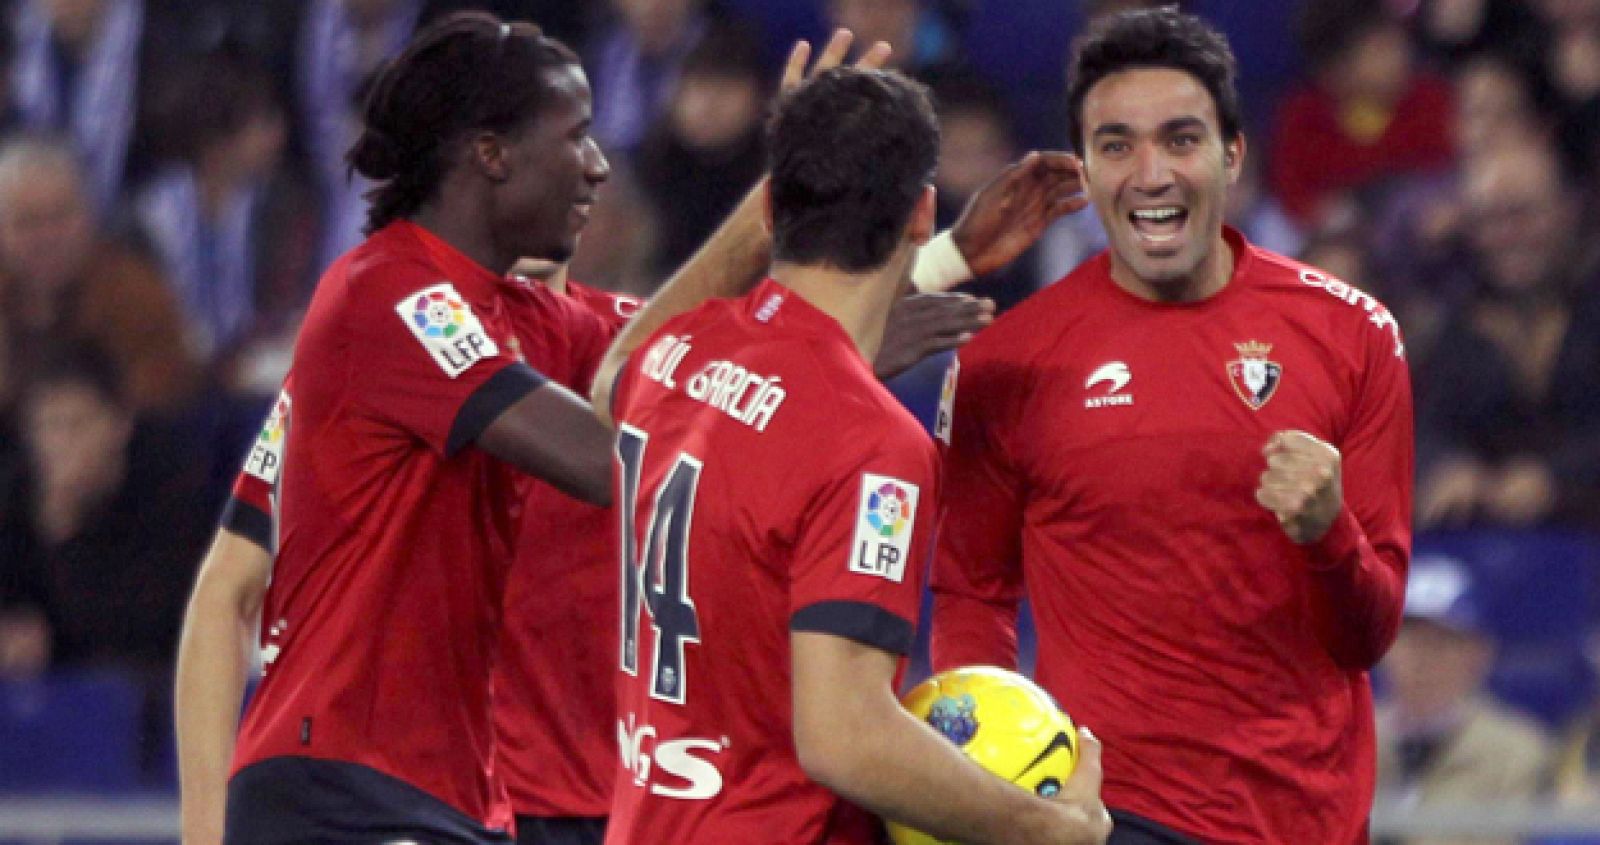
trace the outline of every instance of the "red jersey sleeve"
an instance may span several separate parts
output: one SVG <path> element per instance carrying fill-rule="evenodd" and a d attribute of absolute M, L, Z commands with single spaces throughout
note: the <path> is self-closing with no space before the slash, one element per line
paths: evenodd
<path fill-rule="evenodd" d="M 1319 637 L 1336 661 L 1347 667 L 1365 669 L 1375 664 L 1395 639 L 1400 623 L 1410 551 L 1414 452 L 1412 396 L 1408 369 L 1398 328 L 1386 310 L 1378 310 L 1372 317 L 1379 330 L 1365 332 L 1364 370 L 1359 382 L 1350 426 L 1340 443 L 1344 507 L 1325 537 L 1310 547 Z"/>
<path fill-rule="evenodd" d="M 790 570 L 790 630 L 833 634 L 900 655 L 908 654 L 912 646 L 939 495 L 937 457 L 932 445 L 921 432 L 908 428 L 894 427 L 847 469 L 834 472 L 803 509 Z"/>
<path fill-rule="evenodd" d="M 450 281 L 422 280 L 413 275 L 414 283 L 386 283 L 348 304 L 347 327 L 356 342 L 350 346 L 352 375 L 349 381 L 350 394 L 371 414 L 417 437 L 441 454 L 450 455 L 472 442 L 503 411 L 546 380 L 523 362 L 510 324 L 498 303 L 469 300 Z"/>
<path fill-rule="evenodd" d="M 1021 481 L 1006 457 L 1003 426 L 1011 404 L 1022 395 L 1021 367 L 1007 366 L 1004 361 L 963 353 L 969 360 L 956 359 L 952 419 L 940 422 L 951 427 L 951 443 L 946 453 L 945 498 L 941 535 L 933 567 L 932 586 L 934 599 L 931 657 L 934 670 L 979 664 L 1015 667 L 1017 660 L 1016 624 L 1023 591 L 1020 546 L 1023 497 Z"/>
<path fill-rule="evenodd" d="M 270 554 L 274 552 L 275 538 L 274 520 L 275 516 L 274 495 L 282 467 L 284 447 L 291 418 L 292 401 L 287 385 L 279 394 L 247 456 L 242 470 L 236 479 L 221 519 L 222 528 L 253 542 Z"/>

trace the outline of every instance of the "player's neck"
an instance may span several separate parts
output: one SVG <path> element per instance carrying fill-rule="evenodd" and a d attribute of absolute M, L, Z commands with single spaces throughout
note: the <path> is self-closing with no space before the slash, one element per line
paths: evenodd
<path fill-rule="evenodd" d="M 824 266 L 776 262 L 772 267 L 773 278 L 834 319 L 844 328 L 865 360 L 870 362 L 875 359 L 882 342 L 889 308 L 900 293 L 902 282 L 909 270 L 909 250 L 901 250 L 883 267 L 864 273 L 852 273 Z"/>
<path fill-rule="evenodd" d="M 509 269 L 512 259 L 502 256 L 496 248 L 492 234 L 478 217 L 460 208 L 450 207 L 456 205 L 441 199 L 425 205 L 410 218 L 413 223 L 427 230 L 465 256 L 497 276 L 505 274 Z M 441 190 L 441 198 L 452 196 L 447 191 Z"/>
<path fill-rule="evenodd" d="M 1142 278 L 1113 251 L 1111 257 L 1111 273 L 1114 283 L 1135 296 L 1152 302 L 1173 303 L 1192 303 L 1206 300 L 1222 291 L 1231 280 L 1236 260 L 1231 246 L 1219 231 L 1206 256 L 1190 275 L 1175 278 L 1156 280 Z"/>

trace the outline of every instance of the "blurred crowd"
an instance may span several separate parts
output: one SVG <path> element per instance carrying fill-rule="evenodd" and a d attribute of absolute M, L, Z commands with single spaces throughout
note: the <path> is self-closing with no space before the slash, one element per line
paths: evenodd
<path fill-rule="evenodd" d="M 4 0 L 0 69 L 0 676 L 107 662 L 148 674 L 159 698 L 188 587 L 232 476 L 286 367 L 299 317 L 321 268 L 360 239 L 367 185 L 345 165 L 368 79 L 422 22 L 470 6 L 534 21 L 581 52 L 595 92 L 595 134 L 614 165 L 574 264 L 573 277 L 613 289 L 646 294 L 700 243 L 762 171 L 761 124 L 785 47 L 839 25 L 894 46 L 894 63 L 932 86 L 944 130 L 938 184 L 942 223 L 1022 149 L 1065 144 L 1063 68 L 1072 37 L 1096 14 L 1139 3 L 1113 0 L 519 0 L 468 3 L 428 0 Z M 1229 220 L 1259 245 L 1299 257 L 1389 304 L 1404 327 L 1418 410 L 1417 530 L 1497 528 L 1600 531 L 1600 68 L 1600 0 L 1298 0 L 1292 3 L 1183 2 L 1227 31 L 1240 60 L 1250 143 L 1246 174 L 1230 194 Z M 1404 793 L 1443 760 L 1489 665 L 1476 629 L 1441 611 L 1423 630 L 1409 624 L 1391 660 L 1397 710 L 1386 784 Z M 1492 790 L 1500 796 L 1553 790 L 1599 802 L 1600 745 L 1593 723 L 1573 729 L 1565 752 L 1532 721 L 1496 733 L 1540 755 Z M 1064 219 L 1018 264 L 969 287 L 1008 308 L 1105 245 L 1093 213 Z M 1406 667 L 1423 666 L 1426 685 L 1454 685 L 1417 694 Z M 937 390 L 913 376 L 904 392 Z"/>

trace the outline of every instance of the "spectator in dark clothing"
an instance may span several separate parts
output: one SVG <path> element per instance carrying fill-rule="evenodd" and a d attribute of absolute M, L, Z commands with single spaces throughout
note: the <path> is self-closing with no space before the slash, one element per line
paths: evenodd
<path fill-rule="evenodd" d="M 1526 0 L 1422 0 L 1412 20 L 1412 31 L 1424 58 L 1432 63 L 1438 71 L 1448 72 L 1487 50 L 1511 53 L 1521 59 L 1532 60 L 1538 55 L 1541 34 L 1538 18 Z"/>
<path fill-rule="evenodd" d="M 215 502 L 203 492 L 201 467 L 192 462 L 169 462 L 173 452 L 167 447 L 162 464 L 145 460 L 144 446 L 157 435 L 139 428 L 108 358 L 91 347 L 65 347 L 50 353 L 34 375 L 19 415 L 30 466 L 22 507 L 0 513 L 0 548 L 6 551 L 0 567 L 0 601 L 6 621 L 0 627 L 0 655 L 13 655 L 12 672 L 38 670 L 46 657 L 50 666 L 114 665 L 159 676 L 172 660 L 187 590 L 214 517 Z M 18 637 L 34 640 L 23 651 L 36 665 L 16 660 Z"/>
<path fill-rule="evenodd" d="M 760 65 L 759 44 L 752 32 L 733 24 L 715 24 L 686 57 L 663 118 L 639 152 L 637 174 L 650 200 L 660 228 L 654 267 L 659 280 L 686 260 L 738 203 L 763 172 L 762 121 L 766 99 L 764 76 Z"/>
<path fill-rule="evenodd" d="M 1548 144 L 1504 145 L 1469 162 L 1463 174 L 1465 239 L 1435 274 L 1463 273 L 1455 287 L 1469 294 L 1447 314 L 1431 353 L 1414 363 L 1418 371 L 1419 527 L 1481 523 L 1521 527 L 1563 522 L 1600 528 L 1600 336 L 1592 328 L 1600 323 L 1600 244 L 1581 235 L 1581 201 L 1559 156 Z"/>

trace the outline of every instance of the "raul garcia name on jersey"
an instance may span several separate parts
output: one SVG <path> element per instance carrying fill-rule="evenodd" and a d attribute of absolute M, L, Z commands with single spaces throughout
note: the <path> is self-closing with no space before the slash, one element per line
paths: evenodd
<path fill-rule="evenodd" d="M 669 390 L 681 390 L 687 397 L 711 406 L 759 432 L 764 432 L 788 395 L 781 383 L 781 376 L 756 373 L 733 361 L 722 359 L 712 360 L 680 382 L 678 370 L 692 349 L 692 336 L 665 335 L 652 345 L 641 366 L 641 374 Z"/>

